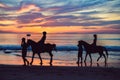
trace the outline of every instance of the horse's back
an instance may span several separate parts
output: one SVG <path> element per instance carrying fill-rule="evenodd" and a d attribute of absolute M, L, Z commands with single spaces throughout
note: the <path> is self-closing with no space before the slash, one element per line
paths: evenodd
<path fill-rule="evenodd" d="M 29 45 L 31 45 L 32 49 L 33 52 L 36 53 L 49 52 L 53 50 L 55 46 L 55 44 L 46 43 L 46 44 L 41 45 L 38 43 L 30 39 L 28 41 Z"/>
<path fill-rule="evenodd" d="M 103 52 L 106 48 L 103 46 L 96 46 L 95 48 L 96 52 Z"/>
<path fill-rule="evenodd" d="M 46 43 L 44 46 L 47 48 L 53 48 L 55 44 Z"/>
<path fill-rule="evenodd" d="M 106 47 L 102 46 L 95 46 L 99 49 L 104 49 Z"/>
<path fill-rule="evenodd" d="M 87 50 L 87 51 L 92 53 L 103 52 L 105 48 L 106 47 L 100 46 L 90 46 Z"/>

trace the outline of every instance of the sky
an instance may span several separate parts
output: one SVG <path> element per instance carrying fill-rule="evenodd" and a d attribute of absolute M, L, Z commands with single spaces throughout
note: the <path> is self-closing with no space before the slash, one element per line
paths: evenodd
<path fill-rule="evenodd" d="M 46 31 L 49 33 L 120 33 L 120 0 L 0 0 L 0 33 L 40 33 L 44 31 Z"/>

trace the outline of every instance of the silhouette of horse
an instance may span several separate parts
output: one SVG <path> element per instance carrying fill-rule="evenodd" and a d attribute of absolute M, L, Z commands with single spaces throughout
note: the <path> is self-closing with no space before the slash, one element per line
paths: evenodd
<path fill-rule="evenodd" d="M 40 53 L 44 53 L 45 52 L 49 53 L 50 57 L 51 57 L 50 60 L 50 65 L 52 65 L 52 56 L 53 58 L 52 50 L 56 50 L 56 44 L 49 44 L 51 43 L 44 44 L 44 46 L 39 45 L 39 44 L 34 41 L 30 39 L 29 38 L 28 42 L 27 42 L 29 46 L 31 46 L 33 54 L 32 56 L 32 60 L 30 64 L 31 65 L 32 65 L 35 53 L 36 54 L 37 53 L 41 62 L 40 64 L 42 65 L 42 59 L 40 55 Z"/>
<path fill-rule="evenodd" d="M 100 56 L 98 57 L 97 61 L 99 61 L 99 60 L 103 55 L 105 59 L 105 64 L 106 62 L 108 57 L 108 53 L 106 48 L 102 46 L 95 46 L 91 45 L 84 41 L 80 40 L 78 44 L 81 45 L 83 45 L 86 51 L 86 54 L 84 62 L 86 62 L 87 55 L 89 54 L 91 60 L 91 64 L 92 62 L 91 53 L 99 53 Z M 106 52 L 106 56 L 104 53 L 104 50 Z"/>

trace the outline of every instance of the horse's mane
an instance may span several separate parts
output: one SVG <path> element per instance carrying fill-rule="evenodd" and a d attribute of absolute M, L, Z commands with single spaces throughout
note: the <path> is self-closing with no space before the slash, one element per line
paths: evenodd
<path fill-rule="evenodd" d="M 82 42 L 90 46 L 91 44 L 88 43 L 82 40 L 78 41 L 81 42 Z"/>
<path fill-rule="evenodd" d="M 34 41 L 30 39 L 29 38 L 28 43 L 29 41 L 36 44 L 37 42 Z"/>

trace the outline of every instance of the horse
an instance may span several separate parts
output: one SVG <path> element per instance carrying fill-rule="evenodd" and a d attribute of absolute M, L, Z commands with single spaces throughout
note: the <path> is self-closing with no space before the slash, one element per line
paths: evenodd
<path fill-rule="evenodd" d="M 41 46 L 42 45 L 40 45 L 36 42 L 30 39 L 29 38 L 27 42 L 30 47 L 31 45 L 32 51 L 33 52 L 32 59 L 30 65 L 32 65 L 35 53 L 36 54 L 37 53 L 41 62 L 40 64 L 42 65 L 42 59 L 40 55 L 40 53 L 44 53 L 45 52 L 49 53 L 50 57 L 51 57 L 50 60 L 50 65 L 52 65 L 52 59 L 53 61 L 52 57 L 53 58 L 52 50 L 55 50 L 56 52 L 56 44 L 53 44 L 47 43 Z"/>
<path fill-rule="evenodd" d="M 87 54 L 88 56 L 88 53 L 91 60 L 91 64 L 92 62 L 91 54 L 94 53 L 99 53 L 100 56 L 98 57 L 97 61 L 99 61 L 99 60 L 103 55 L 105 59 L 105 63 L 106 63 L 108 56 L 108 52 L 106 48 L 102 46 L 94 46 L 90 44 L 87 43 L 87 42 L 80 40 L 78 44 L 83 46 L 86 51 L 85 59 L 84 62 L 86 62 Z M 105 50 L 106 54 L 105 56 L 104 52 Z"/>

